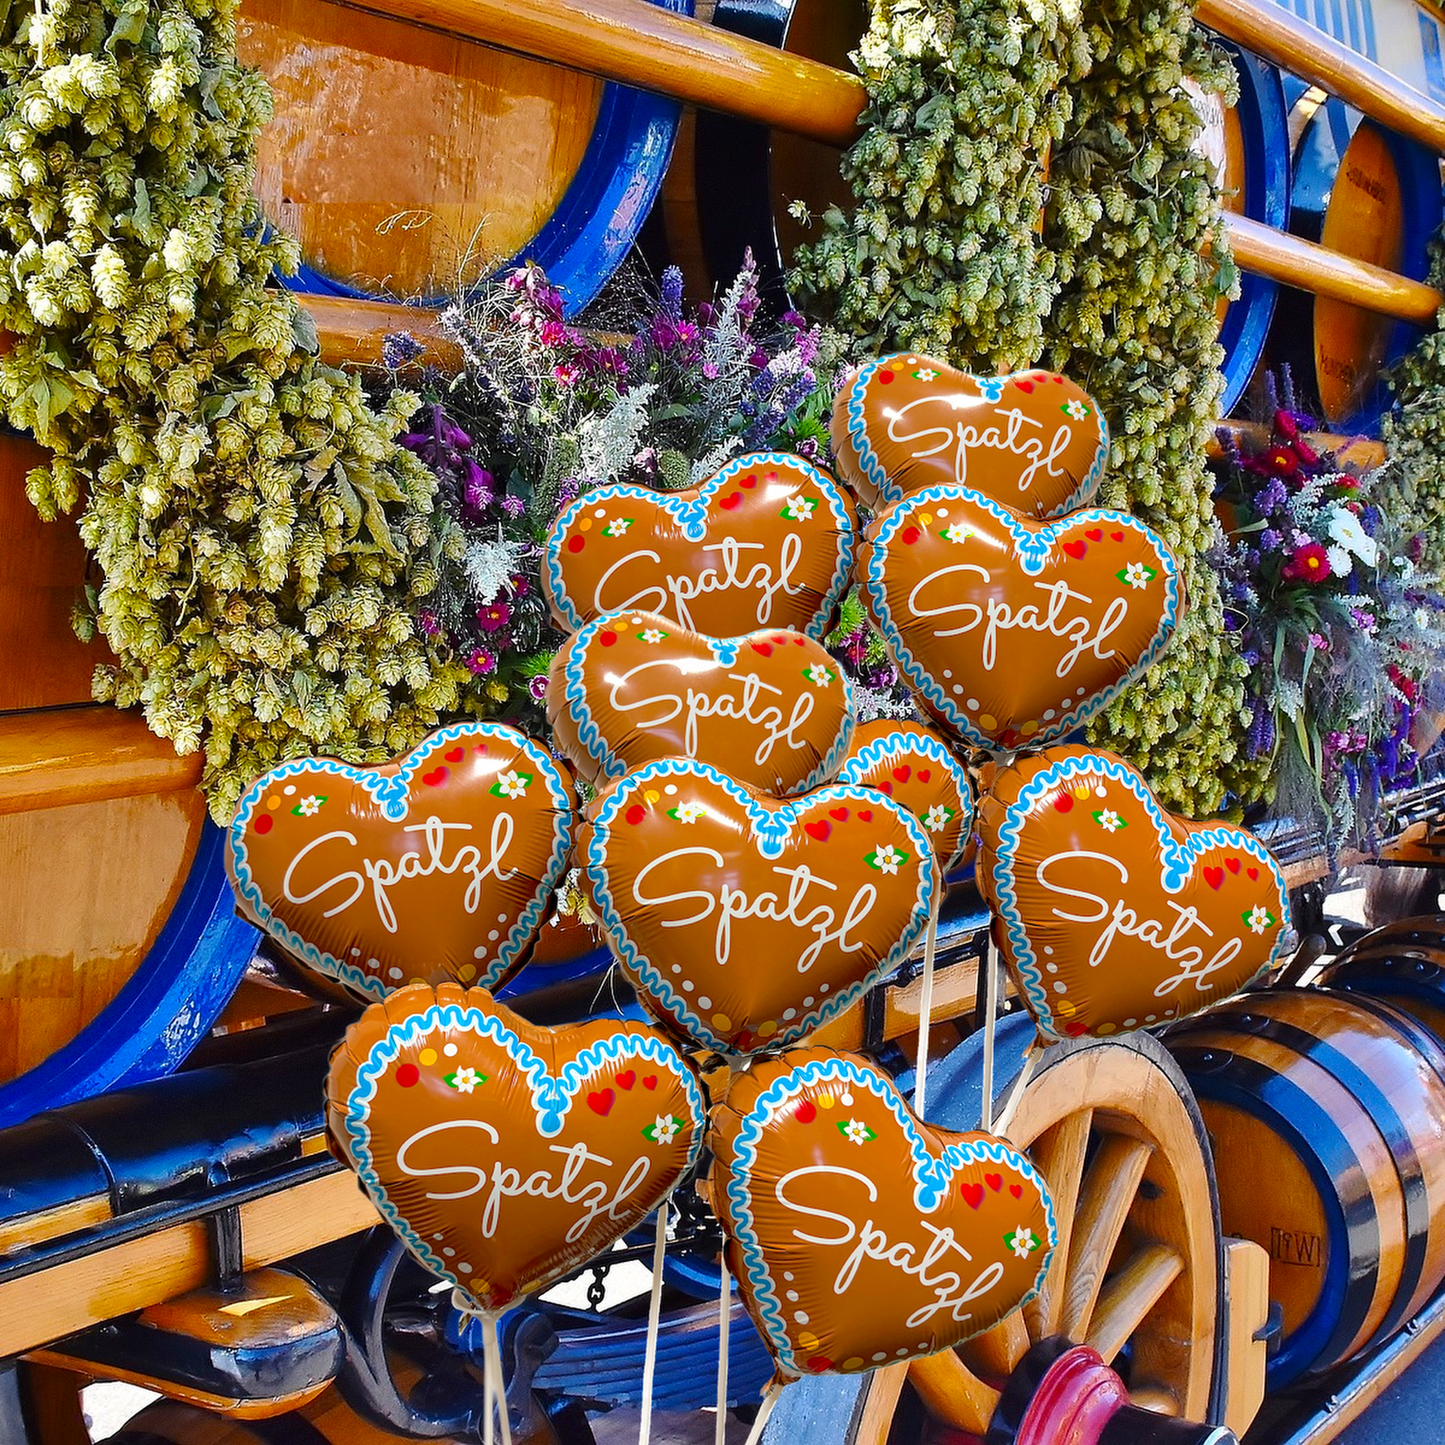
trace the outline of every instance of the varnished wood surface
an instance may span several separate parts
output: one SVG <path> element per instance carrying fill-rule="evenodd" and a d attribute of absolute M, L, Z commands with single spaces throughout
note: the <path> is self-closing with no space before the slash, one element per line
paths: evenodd
<path fill-rule="evenodd" d="M 113 1000 L 155 941 L 184 885 L 199 838 L 205 806 L 199 792 L 190 791 L 120 797 L 0 816 L 0 1076 L 0 1080 L 13 1079 L 69 1042 Z M 11 719 L 0 719 L 0 732 Z"/>
<path fill-rule="evenodd" d="M 1263 0 L 1196 0 L 1195 15 L 1200 22 L 1288 71 L 1323 87 L 1394 130 L 1445 154 L 1445 110 L 1383 69 L 1284 8 Z"/>
<path fill-rule="evenodd" d="M 110 655 L 102 643 L 81 644 L 71 625 L 72 610 L 86 579 L 86 555 L 73 517 L 43 522 L 24 493 L 27 472 L 44 463 L 46 453 L 25 438 L 0 434 L 0 610 L 0 712 L 90 701 L 92 670 Z"/>
<path fill-rule="evenodd" d="M 419 361 L 455 373 L 463 364 L 460 348 L 437 329 L 435 309 L 380 301 L 356 300 L 307 293 L 298 298 L 316 322 L 321 358 L 329 364 L 339 366 L 380 366 L 385 336 L 395 333 L 408 333 L 426 348 Z"/>
<path fill-rule="evenodd" d="M 1228 1236 L 1224 1241 L 1226 1297 L 1229 1313 L 1227 1394 L 1223 1422 L 1240 1437 L 1256 1416 L 1265 1394 L 1268 1341 L 1258 1337 L 1267 1323 L 1269 1303 L 1269 1260 L 1267 1252 L 1253 1241 Z"/>
<path fill-rule="evenodd" d="M 275 97 L 275 116 L 261 133 L 256 190 L 269 220 L 299 239 L 306 264 L 329 278 L 369 291 L 402 298 L 456 293 L 479 279 L 535 237 L 574 178 L 594 129 L 603 85 L 590 76 L 323 0 L 246 0 L 238 25 L 238 56 L 266 73 Z"/>
<path fill-rule="evenodd" d="M 1383 133 L 1370 122 L 1361 122 L 1341 158 L 1323 220 L 1321 244 L 1336 253 L 1397 273 L 1406 258 L 1404 254 L 1404 201 L 1400 177 Z M 1389 317 L 1322 293 L 1315 300 L 1314 348 L 1316 380 L 1325 421 L 1334 426 L 1354 414 L 1374 390 L 1382 367 L 1386 364 L 1393 325 Z"/>
<path fill-rule="evenodd" d="M 0 1357 L 28 1352 L 81 1329 L 125 1313 L 155 1305 L 201 1287 L 211 1279 L 211 1248 L 203 1220 L 180 1224 L 79 1259 L 0 1284 Z M 254 1269 L 376 1224 L 380 1218 L 349 1170 L 339 1170 L 319 1178 L 240 1205 L 244 1269 Z"/>
<path fill-rule="evenodd" d="M 0 717 L 0 815 L 54 808 L 70 804 L 191 790 L 200 782 L 203 756 L 198 752 L 179 757 L 171 743 L 152 734 L 139 712 L 121 712 L 105 704 L 61 710 L 14 713 Z"/>

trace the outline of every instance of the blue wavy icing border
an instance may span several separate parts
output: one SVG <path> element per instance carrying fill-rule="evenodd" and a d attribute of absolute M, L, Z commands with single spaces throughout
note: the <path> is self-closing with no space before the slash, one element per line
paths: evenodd
<path fill-rule="evenodd" d="M 780 1302 L 757 1235 L 748 1184 L 761 1138 L 771 1118 L 804 1088 L 830 1081 L 863 1087 L 888 1106 L 908 1138 L 913 1165 L 915 1208 L 930 1214 L 941 1204 L 959 1168 L 982 1162 L 1000 1163 L 1017 1170 L 1038 1187 L 1044 1203 L 1049 1241 L 1039 1264 L 1034 1288 L 1018 1302 L 1020 1308 L 1038 1295 L 1057 1240 L 1057 1227 L 1049 1187 L 1027 1159 L 1005 1143 L 966 1142 L 947 1146 L 938 1157 L 930 1152 L 915 1119 L 889 1081 L 870 1068 L 863 1068 L 851 1059 L 840 1056 L 832 1059 L 812 1060 L 779 1077 L 760 1094 L 740 1122 L 726 1188 L 734 1240 L 738 1244 L 762 1324 L 782 1370 L 800 1377 L 803 1373 L 789 1339 Z"/>
<path fill-rule="evenodd" d="M 878 369 L 892 365 L 911 355 L 927 360 L 915 352 L 895 352 L 865 364 L 859 369 L 850 387 L 846 408 L 848 434 L 862 471 L 879 495 L 877 512 L 911 494 L 891 482 L 872 444 L 864 411 L 864 394 L 868 382 Z M 1072 494 L 1048 515 L 1058 517 L 1080 505 L 1096 492 L 1101 482 L 1110 452 L 1111 440 L 1106 417 L 1095 401 L 1094 406 L 1101 433 L 1094 460 L 1084 478 Z M 1027 374 L 1027 370 L 998 377 L 981 377 L 968 373 L 962 373 L 976 385 L 984 399 L 992 403 L 1001 401 L 1004 387 L 1017 376 Z"/>
<path fill-rule="evenodd" d="M 627 763 L 607 745 L 590 707 L 589 694 L 584 675 L 584 654 L 598 631 L 615 626 L 619 618 L 644 610 L 628 608 L 605 614 L 580 628 L 566 644 L 564 699 L 570 716 L 576 722 L 580 744 L 609 781 L 623 778 L 629 770 Z M 804 792 L 835 776 L 851 743 L 856 724 L 851 681 L 845 670 L 829 656 L 827 662 L 843 685 L 845 721 L 828 752 L 790 793 Z M 745 643 L 769 633 L 793 633 L 790 628 L 764 629 L 732 638 L 716 638 L 688 629 L 682 629 L 703 642 L 716 662 L 731 668 Z"/>
<path fill-rule="evenodd" d="M 292 760 L 260 777 L 242 797 L 228 830 L 228 843 L 235 872 L 236 888 L 253 919 L 284 948 L 318 972 L 379 1001 L 392 992 L 383 981 L 319 949 L 277 918 L 256 884 L 249 865 L 246 830 L 258 802 L 269 784 L 291 777 L 321 773 L 341 777 L 365 790 L 376 800 L 388 821 L 400 822 L 408 816 L 407 795 L 410 779 L 438 749 L 463 738 L 483 740 L 502 739 L 517 744 L 545 778 L 554 806 L 552 849 L 546 872 L 538 882 L 532 898 L 513 925 L 493 962 L 473 985 L 488 988 L 505 975 L 534 934 L 562 876 L 572 841 L 574 816 L 563 775 L 552 758 L 529 737 L 503 724 L 471 722 L 453 725 L 428 735 L 412 750 L 394 775 L 381 777 L 373 770 L 328 758 Z"/>
<path fill-rule="evenodd" d="M 906 928 L 889 953 L 862 978 L 796 1018 L 767 1041 L 769 1051 L 803 1037 L 853 1004 L 865 991 L 902 964 L 925 929 L 942 876 L 926 834 L 911 813 L 877 790 L 833 785 L 769 809 L 733 779 L 708 764 L 684 759 L 663 759 L 630 773 L 605 796 L 588 842 L 585 865 L 596 909 L 615 957 L 635 982 L 702 1045 L 727 1053 L 732 1044 L 715 1033 L 630 938 L 613 899 L 607 871 L 606 843 L 612 822 L 636 789 L 657 778 L 703 777 L 721 787 L 744 808 L 762 857 L 777 859 L 798 818 L 795 803 L 858 802 L 860 792 L 867 807 L 882 806 L 896 816 L 916 848 L 920 866 L 914 903 Z"/>
<path fill-rule="evenodd" d="M 693 1133 L 682 1178 L 694 1167 L 702 1147 L 707 1118 L 706 1107 L 697 1078 L 674 1047 L 658 1034 L 626 1028 L 585 1048 L 556 1075 L 549 1074 L 544 1061 L 497 1016 L 473 1007 L 432 1004 L 423 1012 L 391 1025 L 357 1070 L 357 1079 L 345 1101 L 345 1125 L 357 1174 L 380 1213 L 414 1253 L 433 1272 L 464 1291 L 472 1281 L 458 1277 L 413 1228 L 391 1200 L 376 1171 L 370 1145 L 369 1113 L 379 1079 L 402 1050 L 438 1028 L 465 1029 L 499 1044 L 527 1080 L 538 1116 L 537 1129 L 545 1139 L 558 1135 L 573 1102 L 592 1070 L 605 1062 L 636 1058 L 667 1068 L 682 1080 L 689 1104 Z"/>
<path fill-rule="evenodd" d="M 844 495 L 834 478 L 797 455 L 775 452 L 747 453 L 731 461 L 699 488 L 697 497 L 686 499 L 627 483 L 611 483 L 586 492 L 567 507 L 553 523 L 543 547 L 550 601 L 570 632 L 579 629 L 584 621 L 566 590 L 561 567 L 561 540 L 579 513 L 587 507 L 624 497 L 656 503 L 676 518 L 687 540 L 700 542 L 707 533 L 707 507 L 713 495 L 741 471 L 779 464 L 803 471 L 827 503 L 839 537 L 832 580 L 803 633 L 814 640 L 822 640 L 851 579 L 858 543 L 856 527 L 846 508 Z"/>
<path fill-rule="evenodd" d="M 1153 665 L 1168 645 L 1179 617 L 1181 591 L 1177 561 L 1159 537 L 1148 527 L 1129 514 L 1094 508 L 1076 512 L 1037 529 L 1024 527 L 1016 515 L 983 494 L 966 487 L 940 485 L 907 494 L 906 503 L 886 511 L 870 550 L 866 574 L 861 580 L 887 646 L 912 689 L 921 696 L 969 743 L 983 749 L 995 749 L 999 744 L 978 729 L 907 648 L 887 602 L 884 575 L 888 543 L 914 509 L 940 501 L 960 500 L 979 505 L 1007 529 L 1016 546 L 1024 574 L 1037 575 L 1043 568 L 1055 539 L 1064 531 L 1094 522 L 1139 533 L 1154 546 L 1165 582 L 1165 609 L 1150 645 L 1137 661 L 1106 689 L 1091 695 L 1040 728 L 1029 740 L 1029 747 L 1040 746 L 1068 735 L 1102 709 Z"/>
<path fill-rule="evenodd" d="M 966 810 L 958 847 L 952 856 L 941 865 L 945 874 L 954 867 L 967 849 L 976 814 L 976 802 L 972 782 L 966 770 L 941 740 L 929 733 L 915 733 L 893 730 L 867 744 L 852 757 L 845 759 L 838 772 L 836 782 L 868 787 L 856 774 L 881 765 L 902 752 L 920 754 L 945 766 L 954 780 Z"/>
<path fill-rule="evenodd" d="M 1252 977 L 1257 977 L 1275 965 L 1292 925 L 1288 891 L 1282 871 L 1270 852 L 1248 832 L 1223 825 L 1192 833 L 1180 844 L 1167 817 L 1140 776 L 1120 759 L 1098 753 L 1060 759 L 1030 779 L 1015 802 L 1009 805 L 999 830 L 992 871 L 998 916 L 1005 922 L 1009 951 L 1042 1036 L 1054 1042 L 1070 1037 L 1057 1028 L 1040 968 L 1018 905 L 1014 870 L 1021 832 L 1032 809 L 1054 786 L 1087 776 L 1103 776 L 1121 784 L 1144 806 L 1162 841 L 1163 887 L 1175 894 L 1188 881 L 1198 856 L 1210 848 L 1224 846 L 1244 852 L 1268 867 L 1278 887 L 1282 910 L 1279 931 L 1268 957 Z"/>

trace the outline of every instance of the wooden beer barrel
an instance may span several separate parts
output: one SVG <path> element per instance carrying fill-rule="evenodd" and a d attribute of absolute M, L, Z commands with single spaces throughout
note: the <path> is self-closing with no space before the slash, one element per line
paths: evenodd
<path fill-rule="evenodd" d="M 1267 1366 L 1271 1389 L 1337 1364 L 1387 1339 L 1421 1308 L 1445 1278 L 1445 1055 L 1434 1038 L 1388 1003 L 1310 989 L 1248 995 L 1179 1025 L 1167 1040 L 1198 1100 L 1214 1149 L 1223 1233 L 1254 1240 L 1270 1255 L 1270 1296 L 1283 1310 L 1282 1344 Z"/>
<path fill-rule="evenodd" d="M 120 1084 L 153 1078 L 176 1067 L 218 1017 L 252 954 L 256 932 L 236 917 L 223 866 L 222 833 L 209 822 L 196 784 L 200 758 L 182 759 L 147 730 L 140 716 L 89 703 L 91 669 L 107 655 L 100 645 L 80 645 L 70 628 L 71 607 L 85 579 L 85 556 L 73 521 L 41 522 L 24 495 L 24 477 L 44 456 L 29 440 L 0 435 L 0 752 L 0 1127 Z"/>
<path fill-rule="evenodd" d="M 1298 137 L 1294 156 L 1290 230 L 1337 252 L 1422 281 L 1428 273 L 1428 242 L 1443 223 L 1439 158 L 1421 146 L 1386 130 L 1340 102 L 1310 90 L 1295 103 L 1290 126 Z M 1270 365 L 1290 364 L 1304 404 L 1334 432 L 1373 432 L 1390 399 L 1380 373 L 1404 355 L 1422 335 L 1420 328 L 1338 300 L 1290 292 L 1281 301 L 1265 355 Z"/>
<path fill-rule="evenodd" d="M 299 240 L 305 264 L 292 283 L 299 290 L 341 296 L 439 300 L 470 287 L 501 266 L 530 257 L 545 267 L 573 314 L 593 298 L 624 257 L 646 218 L 668 165 L 680 110 L 676 102 L 326 0 L 244 0 L 237 43 L 239 58 L 265 72 L 275 95 L 275 117 L 260 135 L 257 188 L 267 219 Z M 674 11 L 691 14 L 691 0 L 656 0 Z"/>
<path fill-rule="evenodd" d="M 1320 982 L 1332 988 L 1384 999 L 1425 1026 L 1438 1040 L 1445 1040 L 1445 916 L 1438 915 L 1402 920 L 1372 932 L 1341 954 L 1321 975 Z"/>

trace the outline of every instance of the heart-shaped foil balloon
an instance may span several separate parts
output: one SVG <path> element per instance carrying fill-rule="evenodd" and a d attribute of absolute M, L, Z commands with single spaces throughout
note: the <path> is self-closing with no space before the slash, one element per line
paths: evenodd
<path fill-rule="evenodd" d="M 483 1311 L 493 1312 L 586 1263 L 655 1210 L 697 1160 L 707 1116 L 698 1078 L 666 1037 L 646 1026 L 614 1019 L 556 1028 L 536 1028 L 481 990 L 445 985 L 409 987 L 366 1009 L 332 1057 L 328 1082 L 328 1128 L 380 1212 L 423 1265 L 469 1294 Z"/>
<path fill-rule="evenodd" d="M 923 724 L 901 719 L 880 719 L 857 727 L 838 774 L 838 781 L 876 788 L 894 798 L 923 824 L 945 873 L 962 863 L 971 845 L 975 809 L 972 784 L 964 766 L 955 758 L 942 736 Z"/>
<path fill-rule="evenodd" d="M 572 631 L 600 615 L 631 608 L 653 611 L 701 633 L 724 638 L 754 628 L 792 629 L 821 640 L 847 588 L 856 546 L 857 518 L 851 498 L 832 478 L 796 455 L 755 452 L 732 460 L 698 489 L 665 494 L 630 484 L 603 485 L 576 499 L 554 522 L 544 547 L 543 580 L 552 612 L 563 630 Z"/>
<path fill-rule="evenodd" d="M 1181 590 L 1175 558 L 1154 533 L 1131 515 L 1096 509 L 1078 512 L 1051 523 L 1029 522 L 968 488 L 936 487 L 911 495 L 883 512 L 868 528 L 860 562 L 863 599 L 900 672 L 922 706 L 949 734 L 977 747 L 1013 749 L 1066 737 L 1158 659 L 1181 614 Z"/>
<path fill-rule="evenodd" d="M 866 989 L 902 963 L 927 923 L 940 875 L 926 832 L 907 810 L 873 790 L 835 784 L 784 802 L 767 798 L 704 763 L 672 758 L 653 763 L 615 784 L 590 807 L 579 833 L 578 849 L 588 895 L 614 954 L 648 1010 L 675 1033 L 705 1047 L 732 1054 L 748 1054 L 799 1039 L 852 1004 Z"/>
<path fill-rule="evenodd" d="M 976 377 L 917 354 L 899 353 L 868 362 L 851 372 L 836 397 L 830 433 L 840 475 L 864 504 L 877 511 L 911 493 L 938 484 L 965 485 L 1032 519 L 1052 517 L 1085 504 L 1099 487 L 1109 451 L 1108 425 L 1091 397 L 1063 376 L 1046 370 L 1032 370 L 995 378 Z"/>
<path fill-rule="evenodd" d="M 600 785 L 660 757 L 677 756 L 707 760 L 742 782 L 777 796 L 816 786 L 834 775 L 854 729 L 848 677 L 821 644 L 797 632 L 769 630 L 726 639 L 709 638 L 652 613 L 626 611 L 607 615 L 581 628 L 554 657 L 548 691 L 548 716 L 555 744 L 589 782 Z"/>
<path fill-rule="evenodd" d="M 995 916 L 995 931 L 1013 981 L 1044 1038 L 1102 1037 L 1187 1016 L 1234 993 L 1282 954 L 1290 921 L 1286 881 L 1270 853 L 1251 834 L 1230 825 L 1186 823 L 1163 810 L 1142 778 L 1118 757 L 1082 748 L 1061 746 L 1022 759 L 1001 771 L 980 804 L 978 878 Z"/>
<path fill-rule="evenodd" d="M 473 722 L 441 729 L 391 765 L 363 769 L 328 758 L 292 760 L 262 777 L 243 796 L 229 831 L 227 865 L 240 909 L 301 962 L 364 997 L 379 998 L 406 982 L 456 980 L 495 987 L 524 963 L 565 866 L 575 822 L 573 790 L 546 750 L 504 724 Z"/>
<path fill-rule="evenodd" d="M 889 1079 L 864 1058 L 820 1049 L 797 1049 L 763 1061 L 733 1078 L 726 1096 L 712 1111 L 710 1141 L 716 1157 L 708 1189 L 728 1238 L 727 1259 L 745 1305 L 785 1376 L 862 1371 L 947 1349 L 991 1327 L 1033 1297 L 1042 1281 L 1056 1238 L 1051 1198 L 1038 1172 L 1004 1140 L 982 1133 L 956 1133 L 925 1124 L 912 1115 Z"/>

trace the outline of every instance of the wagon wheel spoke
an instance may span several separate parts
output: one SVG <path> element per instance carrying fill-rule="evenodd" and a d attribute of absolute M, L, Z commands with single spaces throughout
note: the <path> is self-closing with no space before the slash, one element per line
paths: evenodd
<path fill-rule="evenodd" d="M 1073 1340 L 1085 1338 L 1103 1281 L 1154 1146 L 1146 1141 L 1123 1135 L 1110 1135 L 1101 1140 L 1085 1177 L 1071 1242 L 1060 1323 L 1061 1331 Z"/>
<path fill-rule="evenodd" d="M 892 1422 L 904 1385 L 910 1377 L 910 1366 L 906 1363 L 896 1363 L 873 1371 L 866 1377 L 861 1408 L 856 1414 L 852 1445 L 886 1445 Z"/>
<path fill-rule="evenodd" d="M 1016 1310 L 989 1330 L 964 1343 L 960 1348 L 962 1359 L 972 1373 L 986 1380 L 1005 1380 L 1026 1353 L 1031 1342 L 1028 1328 L 1021 1313 Z"/>
<path fill-rule="evenodd" d="M 1030 1338 L 1037 1341 L 1056 1333 L 1063 1300 L 1062 1284 L 1067 1268 L 1071 1234 L 1092 1123 L 1092 1110 L 1084 1109 L 1065 1118 L 1036 1142 L 1029 1152 L 1033 1163 L 1047 1183 L 1054 1203 L 1057 1243 L 1052 1262 L 1038 1295 L 1023 1311 Z"/>
<path fill-rule="evenodd" d="M 1183 1271 L 1183 1260 L 1174 1249 L 1162 1244 L 1139 1248 L 1115 1275 L 1111 1277 L 1100 1293 L 1085 1342 L 1099 1353 L 1106 1363 L 1112 1363 L 1123 1346 L 1152 1310 L 1166 1290 Z"/>
<path fill-rule="evenodd" d="M 1001 1393 L 974 1374 L 955 1352 L 945 1351 L 936 1355 L 914 1360 L 907 1366 L 907 1378 L 934 1419 L 969 1434 L 984 1435 Z"/>

